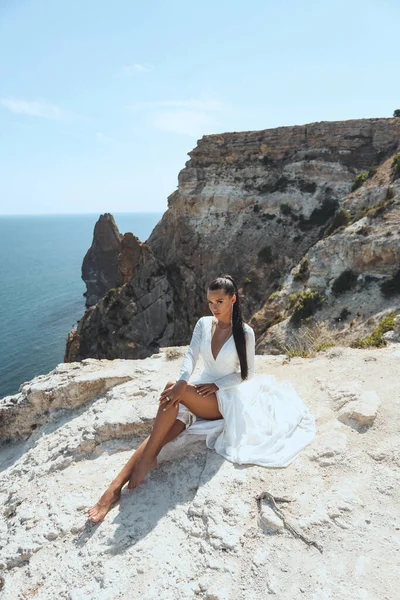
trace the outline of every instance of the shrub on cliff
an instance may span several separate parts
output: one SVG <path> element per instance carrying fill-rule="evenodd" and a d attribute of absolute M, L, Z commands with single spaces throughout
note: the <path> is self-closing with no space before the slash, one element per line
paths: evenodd
<path fill-rule="evenodd" d="M 356 175 L 353 185 L 351 189 L 352 192 L 359 188 L 368 179 L 369 175 L 368 171 L 363 171 Z"/>
<path fill-rule="evenodd" d="M 372 331 L 370 335 L 363 338 L 358 338 L 349 345 L 354 348 L 365 348 L 373 346 L 376 347 L 381 347 L 386 346 L 386 342 L 384 338 L 383 339 L 383 334 L 394 329 L 395 325 L 395 320 L 397 313 L 393 311 L 381 319 L 378 326 Z"/>
<path fill-rule="evenodd" d="M 400 176 L 400 152 L 399 152 L 395 155 L 392 166 L 393 179 L 395 180 L 399 178 Z"/>
<path fill-rule="evenodd" d="M 307 280 L 309 276 L 309 263 L 307 258 L 303 258 L 300 264 L 298 271 L 294 273 L 293 278 L 295 280 L 297 280 L 303 282 L 307 281 Z"/>
<path fill-rule="evenodd" d="M 324 295 L 315 290 L 307 290 L 301 292 L 290 294 L 289 299 L 290 305 L 294 308 L 290 318 L 290 323 L 298 327 L 302 322 L 312 316 L 317 310 L 321 308 L 326 299 Z"/>
<path fill-rule="evenodd" d="M 298 329 L 290 332 L 285 339 L 278 335 L 278 344 L 282 352 L 290 358 L 297 356 L 308 358 L 315 356 L 317 352 L 325 350 L 331 347 L 335 346 L 335 333 L 326 322 L 319 322 L 308 325 L 303 325 Z"/>
<path fill-rule="evenodd" d="M 393 114 L 393 117 L 400 117 L 400 109 L 396 109 Z"/>

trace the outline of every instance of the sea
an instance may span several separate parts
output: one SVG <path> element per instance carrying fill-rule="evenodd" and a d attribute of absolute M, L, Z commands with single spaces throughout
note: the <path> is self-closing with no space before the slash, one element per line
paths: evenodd
<path fill-rule="evenodd" d="M 100 215 L 95 214 L 32 215 L 0 215 L 0 398 L 18 392 L 20 385 L 38 375 L 47 373 L 63 360 L 68 333 L 85 312 L 85 296 L 86 287 L 81 277 L 81 267 L 83 259 L 92 242 L 94 227 Z M 154 227 L 161 218 L 163 213 L 147 212 L 135 213 L 112 213 L 121 233 L 131 232 L 142 241 L 146 241 Z"/>

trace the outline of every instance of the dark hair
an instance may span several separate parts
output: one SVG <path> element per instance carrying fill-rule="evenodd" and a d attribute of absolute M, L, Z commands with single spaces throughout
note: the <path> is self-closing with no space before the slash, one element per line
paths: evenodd
<path fill-rule="evenodd" d="M 247 379 L 248 373 L 248 367 L 246 349 L 246 340 L 238 292 L 237 286 L 233 278 L 227 274 L 222 274 L 211 282 L 207 289 L 211 291 L 218 290 L 222 290 L 231 297 L 235 294 L 236 296 L 236 300 L 233 304 L 232 321 L 232 331 L 241 368 L 241 374 L 242 380 Z"/>

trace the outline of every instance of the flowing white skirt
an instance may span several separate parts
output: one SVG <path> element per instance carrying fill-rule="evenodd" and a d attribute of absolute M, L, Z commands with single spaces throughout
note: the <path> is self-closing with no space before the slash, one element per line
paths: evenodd
<path fill-rule="evenodd" d="M 281 381 L 271 375 L 261 374 L 225 390 L 217 390 L 216 394 L 220 411 L 224 419 L 208 420 L 197 417 L 181 404 L 177 417 L 186 424 L 186 432 L 206 436 L 206 445 L 233 463 L 244 464 L 254 464 L 270 467 L 286 467 L 296 458 L 304 447 L 311 442 L 316 433 L 316 426 L 314 417 L 297 393 L 291 382 L 287 380 Z M 202 377 L 190 383 L 201 383 Z"/>

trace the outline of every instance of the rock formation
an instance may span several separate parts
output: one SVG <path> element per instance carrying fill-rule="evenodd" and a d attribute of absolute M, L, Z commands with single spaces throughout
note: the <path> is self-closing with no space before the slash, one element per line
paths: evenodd
<path fill-rule="evenodd" d="M 92 245 L 87 252 L 84 258 L 82 266 L 82 278 L 85 282 L 87 287 L 86 296 L 86 307 L 94 305 L 110 288 L 114 288 L 117 284 L 118 276 L 118 258 L 120 251 L 121 241 L 121 237 L 112 214 L 106 213 L 101 215 L 95 226 Z"/>
<path fill-rule="evenodd" d="M 123 487 L 121 499 L 98 525 L 87 520 L 87 513 L 151 429 L 158 405 L 158 395 L 168 379 L 177 375 L 185 348 L 167 348 L 143 360 L 87 360 L 58 365 L 53 371 L 22 384 L 19 393 L 0 402 L 0 502 L 3 511 L 0 521 L 0 584 L 2 600 L 28 599 L 105 600 L 128 598 L 175 600 L 265 600 L 266 596 L 289 600 L 398 599 L 400 572 L 394 568 L 400 551 L 400 474 L 399 411 L 398 344 L 381 349 L 363 350 L 336 347 L 320 354 L 314 359 L 285 359 L 281 356 L 256 356 L 256 372 L 291 380 L 316 417 L 317 437 L 288 468 L 271 469 L 250 465 L 234 465 L 206 447 L 204 437 L 182 433 L 159 452 L 158 465 L 135 491 Z"/>
<path fill-rule="evenodd" d="M 153 266 L 125 263 L 126 283 L 103 297 L 93 311 L 87 311 L 69 338 L 65 360 L 80 360 L 86 357 L 143 357 L 163 346 L 187 343 L 196 319 L 209 311 L 205 303 L 206 283 L 222 272 L 230 272 L 239 283 L 245 320 L 255 328 L 259 352 L 280 352 L 277 333 L 284 336 L 292 325 L 293 295 L 305 290 L 325 297 L 325 301 L 316 304 L 319 317 L 333 325 L 346 306 L 350 314 L 361 313 L 352 322 L 351 336 L 362 328 L 370 317 L 398 306 L 400 289 L 400 258 L 398 240 L 400 186 L 396 164 L 400 147 L 400 119 L 390 118 L 324 122 L 259 131 L 204 136 L 192 152 L 185 168 L 180 172 L 178 189 L 168 197 L 168 209 L 146 242 L 146 255 Z M 141 307 L 139 295 L 151 295 L 153 319 L 157 313 L 156 327 L 148 318 L 149 305 Z M 339 288 L 348 274 L 348 288 L 340 297 L 332 291 Z M 144 341 L 142 328 L 151 323 L 151 331 Z M 383 294 L 381 287 L 386 283 L 395 293 Z M 134 292 L 128 295 L 125 286 Z M 343 333 L 347 331 L 342 319 Z"/>

